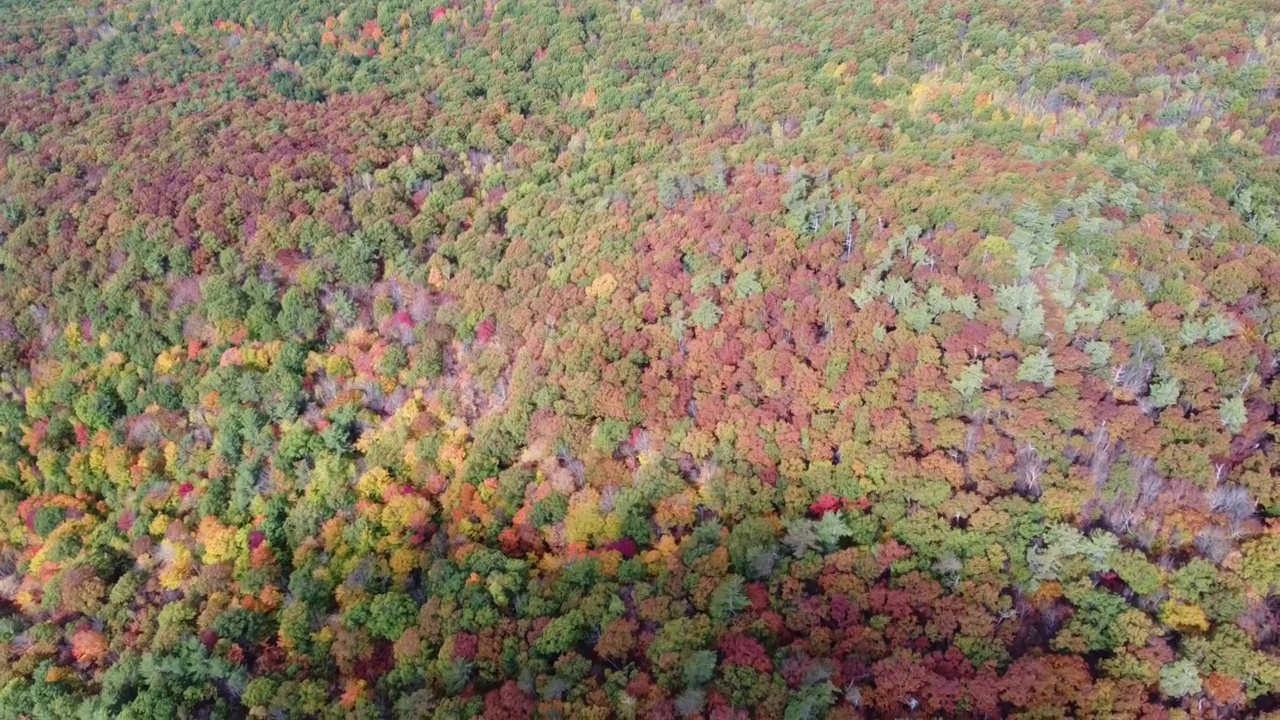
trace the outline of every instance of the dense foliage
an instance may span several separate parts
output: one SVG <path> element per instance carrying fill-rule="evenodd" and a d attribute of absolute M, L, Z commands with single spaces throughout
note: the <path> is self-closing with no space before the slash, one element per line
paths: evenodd
<path fill-rule="evenodd" d="M 0 1 L 0 718 L 353 717 L 520 718 L 1231 717 L 1269 712 L 1280 699 L 1280 382 L 1280 6 L 1273 0 L 834 0 L 770 1 L 492 0 L 435 7 L 396 0 Z"/>

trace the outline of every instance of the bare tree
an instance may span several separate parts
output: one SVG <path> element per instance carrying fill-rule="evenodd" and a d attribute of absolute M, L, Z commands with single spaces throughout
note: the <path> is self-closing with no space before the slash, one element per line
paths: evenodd
<path fill-rule="evenodd" d="M 1039 497 L 1043 491 L 1041 482 L 1046 466 L 1035 448 L 1029 444 L 1018 449 L 1015 460 L 1015 467 L 1017 475 L 1015 487 L 1020 493 L 1034 499 Z"/>
<path fill-rule="evenodd" d="M 1111 468 L 1114 462 L 1114 449 L 1112 445 L 1104 421 L 1092 435 L 1092 457 L 1090 468 L 1096 486 L 1099 490 L 1104 487 L 1110 476 Z"/>
<path fill-rule="evenodd" d="M 1233 520 L 1238 521 L 1250 518 L 1254 515 L 1256 508 L 1256 501 L 1250 496 L 1248 488 L 1232 483 L 1218 485 L 1209 495 L 1209 508 L 1214 512 L 1223 514 Z"/>

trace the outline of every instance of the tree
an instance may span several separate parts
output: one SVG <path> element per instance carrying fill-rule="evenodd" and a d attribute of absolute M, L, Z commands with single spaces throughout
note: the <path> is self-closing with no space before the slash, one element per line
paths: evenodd
<path fill-rule="evenodd" d="M 1177 402 L 1180 392 L 1180 386 L 1179 381 L 1175 378 L 1166 378 L 1151 385 L 1150 393 L 1152 405 L 1157 408 L 1164 408 L 1172 406 Z"/>
<path fill-rule="evenodd" d="M 737 275 L 734 279 L 733 285 L 735 293 L 740 300 L 752 297 L 763 292 L 763 287 L 757 276 L 757 271 L 753 269 L 747 269 Z"/>
<path fill-rule="evenodd" d="M 967 400 L 974 398 L 980 394 L 984 386 L 985 376 L 981 362 L 975 362 L 966 366 L 957 378 L 951 381 L 952 388 Z"/>
<path fill-rule="evenodd" d="M 723 580 L 712 594 L 708 606 L 708 611 L 712 618 L 720 622 L 727 622 L 749 605 L 745 590 L 744 582 L 742 576 L 732 575 Z"/>
<path fill-rule="evenodd" d="M 1241 396 L 1234 396 L 1223 400 L 1219 408 L 1219 415 L 1222 425 L 1233 434 L 1239 434 L 1247 420 L 1247 413 Z"/>
<path fill-rule="evenodd" d="M 813 532 L 826 550 L 830 551 L 835 549 L 839 546 L 842 539 L 851 536 L 853 532 L 843 518 L 843 512 L 833 512 L 825 514 L 813 523 Z"/>
<path fill-rule="evenodd" d="M 690 317 L 693 323 L 704 330 L 708 330 L 715 326 L 719 321 L 723 313 L 714 303 L 704 298 L 698 305 Z"/>
<path fill-rule="evenodd" d="M 76 399 L 74 406 L 75 416 L 88 427 L 92 429 L 107 428 L 113 423 L 123 409 L 118 397 L 113 393 L 102 390 L 94 390 Z"/>
<path fill-rule="evenodd" d="M 1183 659 L 1162 666 L 1160 670 L 1160 689 L 1166 695 L 1172 698 L 1181 698 L 1199 693 L 1202 687 L 1202 682 L 1195 664 L 1191 660 Z"/>
<path fill-rule="evenodd" d="M 771 570 L 775 544 L 776 532 L 773 525 L 765 518 L 749 517 L 735 525 L 729 534 L 726 543 L 730 560 L 735 570 L 749 578 L 767 577 L 767 570 Z M 737 581 L 741 585 L 741 577 Z"/>
<path fill-rule="evenodd" d="M 284 337 L 306 342 L 313 340 L 322 323 L 323 315 L 314 296 L 296 288 L 290 288 L 282 297 L 278 323 L 280 331 Z"/>
<path fill-rule="evenodd" d="M 683 670 L 683 680 L 686 688 L 697 688 L 709 681 L 714 675 L 717 664 L 717 656 L 715 652 L 707 650 L 699 650 L 689 654 L 684 663 Z"/>
<path fill-rule="evenodd" d="M 1016 377 L 1019 381 L 1037 383 L 1049 388 L 1053 387 L 1056 373 L 1053 362 L 1047 349 L 1043 348 L 1037 352 L 1025 357 L 1018 368 Z"/>
<path fill-rule="evenodd" d="M 418 604 L 408 595 L 396 591 L 379 595 L 372 600 L 369 606 L 367 626 L 370 633 L 376 637 L 388 640 L 397 640 L 405 630 L 417 622 Z"/>
<path fill-rule="evenodd" d="M 588 625 L 584 614 L 579 610 L 572 610 L 566 614 L 555 618 L 545 627 L 532 646 L 532 650 L 546 657 L 556 657 L 566 652 L 584 639 Z"/>
<path fill-rule="evenodd" d="M 624 660 L 635 646 L 637 633 L 639 626 L 635 621 L 625 618 L 618 618 L 605 626 L 596 642 L 595 649 L 600 656 L 613 661 Z"/>
<path fill-rule="evenodd" d="M 784 716 L 785 720 L 809 720 L 822 717 L 835 704 L 836 694 L 836 688 L 829 680 L 818 683 L 801 688 L 787 704 Z"/>

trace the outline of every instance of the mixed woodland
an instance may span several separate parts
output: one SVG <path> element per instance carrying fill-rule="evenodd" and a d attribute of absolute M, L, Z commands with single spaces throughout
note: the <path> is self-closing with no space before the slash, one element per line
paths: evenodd
<path fill-rule="evenodd" d="M 0 718 L 785 718 L 1236 718 L 1280 713 L 1280 7 L 1276 0 L 491 0 L 438 5 L 397 0 L 0 0 Z"/>

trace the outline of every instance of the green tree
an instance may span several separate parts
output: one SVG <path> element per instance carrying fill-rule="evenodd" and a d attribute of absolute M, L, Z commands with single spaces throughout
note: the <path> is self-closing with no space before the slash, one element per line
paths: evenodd
<path fill-rule="evenodd" d="M 323 315 L 314 295 L 292 287 L 284 295 L 281 301 L 281 307 L 278 323 L 280 331 L 284 337 L 306 342 L 314 340 L 323 320 Z"/>
<path fill-rule="evenodd" d="M 726 543 L 732 565 L 737 572 L 752 578 L 766 577 L 760 571 L 771 569 L 776 543 L 776 536 L 774 526 L 764 518 L 748 517 L 735 525 L 729 534 Z"/>
<path fill-rule="evenodd" d="M 1222 425 L 1233 434 L 1239 434 L 1247 420 L 1247 412 L 1242 397 L 1237 395 L 1223 400 L 1219 408 L 1219 414 Z"/>
<path fill-rule="evenodd" d="M 531 650 L 545 657 L 556 657 L 566 652 L 584 640 L 589 625 L 582 611 L 575 609 L 555 618 L 546 626 L 533 644 Z"/>
<path fill-rule="evenodd" d="M 102 390 L 93 390 L 76 399 L 74 406 L 75 415 L 83 423 L 90 428 L 96 429 L 109 427 L 120 414 L 123 408 L 116 394 Z"/>
<path fill-rule="evenodd" d="M 1026 356 L 1018 368 L 1016 376 L 1019 381 L 1037 383 L 1049 388 L 1053 387 L 1056 371 L 1052 360 L 1047 349 L 1042 348 L 1036 353 Z"/>
<path fill-rule="evenodd" d="M 416 624 L 419 604 L 403 592 L 391 592 L 379 595 L 372 600 L 369 606 L 367 627 L 370 633 L 376 637 L 391 640 L 397 640 L 409 626 Z"/>
<path fill-rule="evenodd" d="M 1163 665 L 1160 670 L 1160 689 L 1167 696 L 1173 698 L 1181 698 L 1199 693 L 1203 685 L 1195 663 L 1186 658 Z"/>
<path fill-rule="evenodd" d="M 715 326 L 719 321 L 722 315 L 722 311 L 710 300 L 702 299 L 699 304 L 690 317 L 694 324 L 703 329 L 707 330 Z"/>
<path fill-rule="evenodd" d="M 682 673 L 685 686 L 689 688 L 699 687 L 711 680 L 715 673 L 717 662 L 717 656 L 715 652 L 708 650 L 698 650 L 689 654 L 684 663 Z"/>
<path fill-rule="evenodd" d="M 711 617 L 719 622 L 726 623 L 749 605 L 745 590 L 745 584 L 743 578 L 737 575 L 731 575 L 723 580 L 712 593 L 708 607 L 708 611 Z"/>

